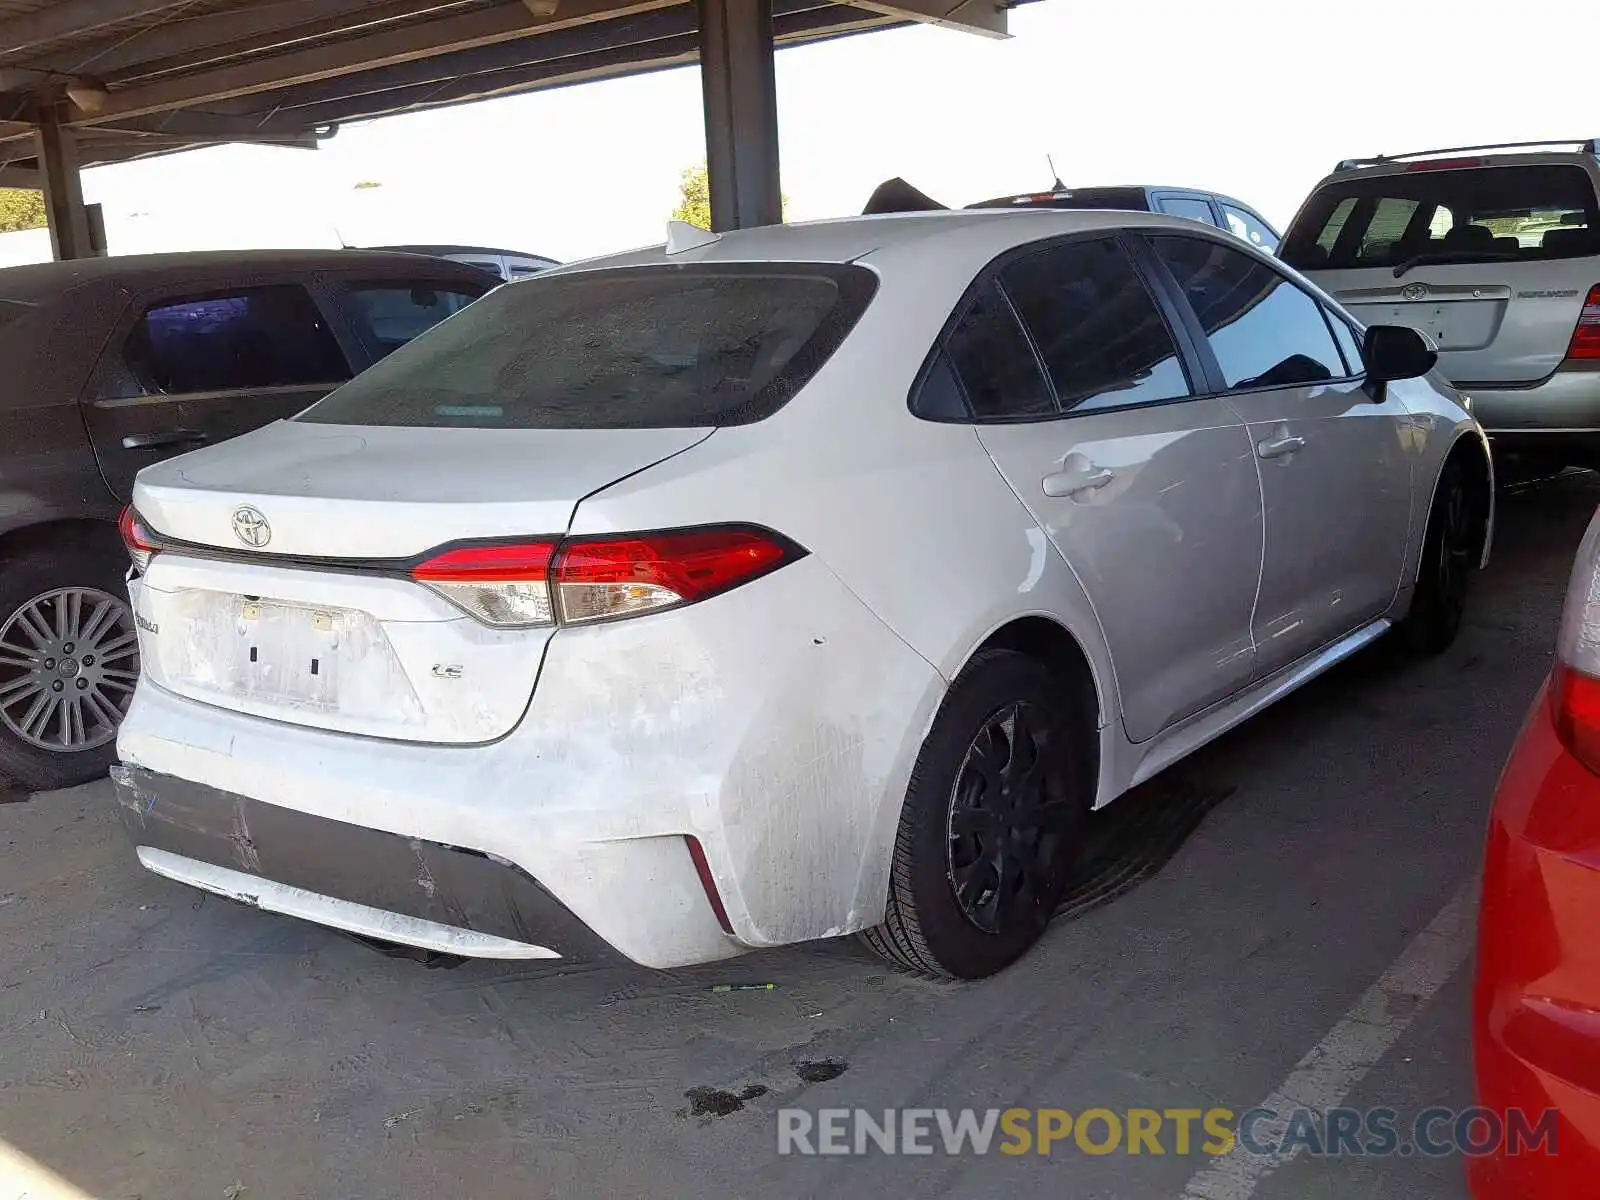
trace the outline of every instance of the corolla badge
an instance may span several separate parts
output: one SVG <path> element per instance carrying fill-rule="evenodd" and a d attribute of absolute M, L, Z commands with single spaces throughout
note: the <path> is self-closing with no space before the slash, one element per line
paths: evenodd
<path fill-rule="evenodd" d="M 267 545 L 271 538 L 271 528 L 265 516 L 257 509 L 251 506 L 241 506 L 234 511 L 232 518 L 232 526 L 236 536 L 242 543 L 253 548 L 261 548 Z"/>
<path fill-rule="evenodd" d="M 1421 283 L 1412 283 L 1405 286 L 1401 291 L 1400 296 L 1407 301 L 1419 301 L 1424 299 L 1430 294 L 1426 285 Z"/>

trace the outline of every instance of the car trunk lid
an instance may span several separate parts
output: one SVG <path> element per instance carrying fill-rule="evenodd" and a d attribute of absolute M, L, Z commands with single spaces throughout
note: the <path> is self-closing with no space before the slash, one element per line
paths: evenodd
<path fill-rule="evenodd" d="M 466 541 L 561 537 L 582 497 L 703 441 L 713 430 L 501 430 L 350 427 L 289 422 L 145 471 L 135 485 L 134 508 L 165 546 L 132 589 L 145 670 L 152 683 L 185 697 L 257 716 L 356 734 L 456 744 L 489 741 L 510 731 L 527 706 L 552 627 L 495 628 L 473 618 L 438 593 L 409 578 L 406 567 L 434 547 Z"/>

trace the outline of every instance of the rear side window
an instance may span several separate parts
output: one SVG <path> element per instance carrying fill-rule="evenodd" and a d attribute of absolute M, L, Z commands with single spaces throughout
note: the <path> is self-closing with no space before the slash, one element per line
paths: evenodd
<path fill-rule="evenodd" d="M 332 383 L 349 378 L 351 371 L 343 353 L 309 293 L 301 285 L 280 285 L 203 294 L 164 302 L 145 309 L 124 346 L 125 362 L 147 395 L 254 389 Z"/>
<path fill-rule="evenodd" d="M 1174 277 L 1198 317 L 1229 389 L 1308 384 L 1346 376 L 1346 371 L 1320 305 L 1273 268 L 1249 254 L 1208 240 L 1175 236 L 1157 236 L 1149 239 L 1156 253 Z"/>
<path fill-rule="evenodd" d="M 482 294 L 483 290 L 454 285 L 445 286 L 426 281 L 412 284 L 392 283 L 350 286 L 343 294 L 347 316 L 376 358 L 384 357 L 468 305 Z"/>
<path fill-rule="evenodd" d="M 944 352 L 963 389 L 972 418 L 981 421 L 1011 421 L 1047 418 L 1057 414 L 1056 404 L 1033 351 L 1007 298 L 992 280 L 978 289 L 967 309 L 945 340 Z"/>
<path fill-rule="evenodd" d="M 1587 172 L 1575 165 L 1478 167 L 1440 169 L 1426 161 L 1401 174 L 1347 178 L 1326 185 L 1312 197 L 1285 237 L 1281 257 L 1301 269 L 1401 266 L 1417 261 L 1459 262 L 1532 261 L 1600 254 L 1600 218 L 1593 184 Z"/>
<path fill-rule="evenodd" d="M 1267 252 L 1274 252 L 1278 245 L 1279 240 L 1276 234 L 1259 218 L 1252 213 L 1234 206 L 1223 203 L 1221 207 L 1229 231 L 1243 240 Z"/>
<path fill-rule="evenodd" d="M 1063 411 L 1085 411 L 1153 403 L 1188 396 L 1189 388 L 1177 348 L 1161 314 L 1120 244 L 1114 238 L 1064 244 L 1032 254 L 1006 267 L 1000 278 L 1043 360 Z"/>
<path fill-rule="evenodd" d="M 752 423 L 776 411 L 823 366 L 870 302 L 877 278 L 866 268 L 833 264 L 657 266 L 544 275 L 493 291 L 462 313 L 400 349 L 296 418 L 310 422 L 397 426 L 571 429 L 709 427 Z"/>
<path fill-rule="evenodd" d="M 1165 197 L 1158 200 L 1162 211 L 1169 214 L 1194 220 L 1215 226 L 1216 222 L 1210 204 L 1202 199 L 1184 197 Z"/>

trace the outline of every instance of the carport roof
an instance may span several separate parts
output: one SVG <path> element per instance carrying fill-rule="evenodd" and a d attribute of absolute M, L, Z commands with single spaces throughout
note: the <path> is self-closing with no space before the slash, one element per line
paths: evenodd
<path fill-rule="evenodd" d="M 688 64 L 698 60 L 696 5 L 678 0 L 180 0 L 0 0 L 0 185 L 36 186 L 33 128 L 42 105 L 58 105 L 62 120 L 77 132 L 80 165 L 95 165 L 233 140 L 308 147 L 346 122 Z M 921 21 L 1003 36 L 1009 0 L 773 0 L 775 38 L 780 46 Z"/>

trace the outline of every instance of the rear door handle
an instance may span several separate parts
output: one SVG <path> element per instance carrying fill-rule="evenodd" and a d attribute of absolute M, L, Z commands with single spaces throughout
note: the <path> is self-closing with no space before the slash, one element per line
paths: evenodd
<path fill-rule="evenodd" d="M 1051 498 L 1070 497 L 1105 487 L 1115 479 L 1115 472 L 1108 468 L 1094 467 L 1086 473 L 1080 470 L 1063 471 L 1046 476 L 1041 482 L 1044 493 Z"/>
<path fill-rule="evenodd" d="M 1258 455 L 1263 459 L 1272 459 L 1290 455 L 1304 448 L 1305 438 L 1293 435 L 1283 435 L 1261 441 L 1257 446 Z"/>
<path fill-rule="evenodd" d="M 201 431 L 181 429 L 176 429 L 151 433 L 126 435 L 122 440 L 123 448 L 131 450 L 144 450 L 203 444 L 209 441 L 209 435 Z"/>

